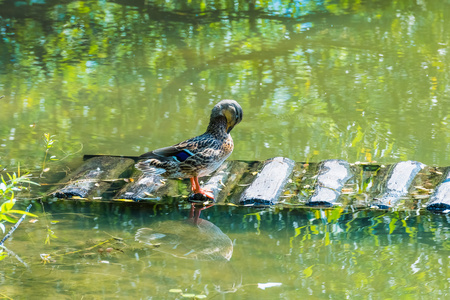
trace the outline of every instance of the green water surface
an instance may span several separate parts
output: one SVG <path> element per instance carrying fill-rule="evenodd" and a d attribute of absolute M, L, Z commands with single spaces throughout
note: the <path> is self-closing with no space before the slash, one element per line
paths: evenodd
<path fill-rule="evenodd" d="M 3 260 L 0 280 L 2 293 L 14 299 L 183 299 L 182 294 L 206 295 L 208 299 L 449 299 L 450 220 L 448 216 L 425 213 L 347 212 L 339 209 L 326 211 L 312 210 L 256 211 L 242 208 L 216 206 L 202 212 L 201 217 L 210 222 L 232 241 L 233 245 L 231 260 L 197 260 L 185 258 L 193 251 L 202 250 L 191 245 L 199 238 L 194 229 L 189 235 L 179 236 L 176 246 L 166 247 L 164 244 L 154 247 L 135 241 L 135 234 L 139 229 L 166 224 L 169 232 L 172 225 L 185 226 L 189 215 L 189 206 L 151 206 L 146 204 L 90 203 L 55 202 L 45 205 L 45 210 L 54 212 L 41 215 L 37 223 L 24 223 L 8 243 L 8 248 L 16 253 L 29 267 L 24 266 L 11 256 Z M 41 259 L 40 254 L 49 254 L 48 261 Z M 206 244 L 211 240 L 203 235 Z M 263 289 L 264 284 L 274 284 Z M 172 289 L 182 290 L 174 293 Z"/>
<path fill-rule="evenodd" d="M 49 132 L 58 141 L 52 154 L 60 159 L 81 149 L 72 159 L 86 153 L 137 155 L 152 149 L 170 145 L 205 131 L 212 106 L 221 99 L 235 98 L 244 108 L 244 120 L 233 132 L 236 147 L 231 159 L 260 160 L 275 156 L 285 156 L 297 161 L 339 158 L 350 162 L 372 160 L 389 163 L 410 159 L 441 166 L 449 165 L 450 136 L 449 117 L 449 54 L 450 32 L 450 1 L 280 1 L 249 2 L 245 1 L 47 1 L 2 1 L 0 5 L 0 94 L 5 96 L 0 102 L 0 154 L 3 164 L 39 166 L 43 157 L 42 135 Z"/>
<path fill-rule="evenodd" d="M 31 171 L 36 182 L 46 183 L 79 165 L 83 154 L 138 155 L 153 149 L 170 145 L 204 132 L 212 106 L 222 99 L 236 99 L 243 107 L 244 119 L 232 132 L 236 147 L 230 159 L 261 160 L 283 155 L 296 161 L 318 161 L 333 158 L 355 161 L 375 161 L 386 164 L 406 160 L 416 160 L 428 165 L 449 166 L 450 140 L 450 0 L 313 1 L 281 0 L 263 1 L 223 0 L 163 1 L 132 0 L 122 1 L 0 0 L 0 98 L 0 167 L 12 173 L 20 162 L 21 169 Z M 0 261 L 0 297 L 15 299 L 181 299 L 188 293 L 214 299 L 449 299 L 449 216 L 417 212 L 355 212 L 342 210 L 270 210 L 258 211 L 232 207 L 212 207 L 201 214 L 234 243 L 230 261 L 188 259 L 166 252 L 163 245 L 153 246 L 134 241 L 138 229 L 164 224 L 182 226 L 189 215 L 189 205 L 164 206 L 141 203 L 46 202 L 33 201 L 33 210 L 40 220 L 32 224 L 29 217 L 5 244 L 23 263 L 12 255 Z M 54 142 L 45 159 L 44 133 L 52 134 Z M 192 232 L 182 237 L 180 246 L 199 236 Z"/>

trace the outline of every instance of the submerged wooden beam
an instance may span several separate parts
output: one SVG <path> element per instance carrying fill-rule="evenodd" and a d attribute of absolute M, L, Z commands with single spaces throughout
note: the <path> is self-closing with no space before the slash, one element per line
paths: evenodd
<path fill-rule="evenodd" d="M 320 163 L 314 193 L 307 202 L 306 205 L 311 206 L 324 206 L 329 207 L 334 206 L 342 193 L 342 189 L 349 179 L 353 177 L 354 175 L 348 162 L 343 160 L 327 160 Z"/>
<path fill-rule="evenodd" d="M 239 204 L 246 205 L 272 205 L 278 203 L 281 194 L 293 170 L 295 163 L 293 160 L 281 157 L 275 157 L 277 158 L 270 159 L 264 162 L 262 169 L 256 176 L 256 177 L 246 189 L 242 193 L 239 198 Z"/>
<path fill-rule="evenodd" d="M 383 166 L 372 164 L 350 164 L 343 160 L 329 160 L 318 163 L 297 163 L 287 158 L 277 157 L 266 161 L 227 161 L 214 173 L 209 177 L 202 178 L 205 183 L 201 182 L 201 187 L 212 192 L 218 204 L 230 202 L 238 205 L 253 206 L 284 205 L 288 206 L 331 207 L 336 205 L 349 206 L 353 209 L 370 207 L 384 209 L 394 208 L 409 210 L 426 207 L 429 211 L 450 212 L 450 168 L 427 167 L 422 163 L 414 161 L 405 161 L 389 166 Z M 90 198 L 103 197 L 103 199 L 162 200 L 168 202 L 186 200 L 190 193 L 189 180 L 168 180 L 159 175 L 144 176 L 142 172 L 133 168 L 137 156 L 124 156 L 86 155 L 87 160 L 77 169 L 58 184 L 61 188 L 55 189 L 48 194 L 61 198 Z"/>
<path fill-rule="evenodd" d="M 216 203 L 222 203 L 226 201 L 232 189 L 236 186 L 246 170 L 248 169 L 248 163 L 240 161 L 227 161 L 218 168 L 214 173 L 202 188 L 208 190 L 209 190 L 213 193 Z"/>
<path fill-rule="evenodd" d="M 429 211 L 444 212 L 450 210 L 450 167 L 448 167 L 445 172 L 442 181 L 439 183 L 434 192 L 431 196 L 429 201 L 426 207 Z"/>
<path fill-rule="evenodd" d="M 134 162 L 132 159 L 103 156 L 101 157 L 95 157 L 88 160 L 71 174 L 62 180 L 61 183 L 68 183 L 63 187 L 51 192 L 52 195 L 59 198 L 66 198 L 79 197 L 83 198 L 92 197 L 100 197 L 111 185 L 113 183 L 106 180 L 111 179 L 117 179 L 122 174 L 129 169 Z"/>
<path fill-rule="evenodd" d="M 116 193 L 113 199 L 129 199 L 137 201 L 142 200 L 159 200 L 163 197 L 178 197 L 183 193 L 177 189 L 184 188 L 186 193 L 189 189 L 189 185 L 182 183 L 177 179 L 172 180 L 163 178 L 161 175 L 144 175 L 140 170 L 135 170 L 132 176 L 135 180 L 129 183 Z M 239 161 L 227 161 L 219 167 L 202 187 L 203 188 L 211 191 L 215 197 L 215 202 L 223 202 L 239 180 L 247 168 L 247 163 Z"/>
<path fill-rule="evenodd" d="M 134 180 L 126 185 L 116 193 L 116 195 L 112 198 L 117 199 L 127 199 L 136 201 L 143 200 L 160 200 L 163 196 L 174 195 L 174 190 L 176 190 L 176 183 L 173 181 L 164 179 L 161 175 L 147 175 L 136 169 L 132 176 Z"/>
<path fill-rule="evenodd" d="M 380 193 L 373 199 L 375 200 L 372 205 L 381 209 L 388 209 L 396 206 L 399 200 L 403 197 L 407 196 L 408 193 L 416 176 L 426 165 L 416 161 L 402 161 L 391 166 L 385 178 L 381 179 Z"/>

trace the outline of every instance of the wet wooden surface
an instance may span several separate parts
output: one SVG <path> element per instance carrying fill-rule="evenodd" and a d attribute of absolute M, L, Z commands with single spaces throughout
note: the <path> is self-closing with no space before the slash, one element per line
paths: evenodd
<path fill-rule="evenodd" d="M 428 167 L 419 162 L 409 161 L 400 162 L 392 165 L 362 164 L 351 164 L 343 160 L 328 160 L 318 163 L 297 163 L 287 158 L 277 157 L 263 161 L 227 161 L 209 177 L 200 178 L 202 188 L 212 191 L 216 204 L 226 204 L 252 206 L 262 206 L 281 205 L 291 207 L 312 207 L 316 208 L 349 207 L 356 209 L 392 209 L 408 210 L 427 209 L 436 212 L 450 212 L 450 168 Z M 67 198 L 82 198 L 112 200 L 151 201 L 186 201 L 191 193 L 189 179 L 166 179 L 158 175 L 146 176 L 134 168 L 136 157 L 126 157 L 90 156 L 77 170 L 65 178 L 61 182 L 67 184 L 50 192 L 53 196 Z"/>
<path fill-rule="evenodd" d="M 244 205 L 272 205 L 278 203 L 280 196 L 283 191 L 288 179 L 292 173 L 295 163 L 295 162 L 287 158 L 278 157 L 265 161 L 261 170 L 256 174 L 255 178 L 239 197 L 239 204 Z"/>
<path fill-rule="evenodd" d="M 385 178 L 380 181 L 381 190 L 380 194 L 375 197 L 373 205 L 382 209 L 388 209 L 396 206 L 397 202 L 403 197 L 407 196 L 408 192 L 410 192 L 417 175 L 425 166 L 424 164 L 414 161 L 402 161 L 391 166 Z"/>
<path fill-rule="evenodd" d="M 226 202 L 229 195 L 239 182 L 243 175 L 248 169 L 248 164 L 244 162 L 240 161 L 226 161 L 211 177 L 202 188 L 212 191 L 215 198 L 215 203 L 222 203 Z"/>
<path fill-rule="evenodd" d="M 309 206 L 332 206 L 336 204 L 342 193 L 342 190 L 344 186 L 354 175 L 349 163 L 343 160 L 328 160 L 320 163 L 316 183 L 314 187 L 314 194 L 311 196 L 306 204 Z"/>
<path fill-rule="evenodd" d="M 93 197 L 102 197 L 102 194 L 111 186 L 115 179 L 117 179 L 124 173 L 131 168 L 134 163 L 134 160 L 126 158 L 117 158 L 105 156 L 101 156 L 91 158 L 86 161 L 76 170 L 61 181 L 61 183 L 67 183 L 66 185 L 51 192 L 52 195 L 59 198 L 67 198 L 78 197 L 82 198 Z"/>
<path fill-rule="evenodd" d="M 128 184 L 121 188 L 114 197 L 114 199 L 126 199 L 138 201 L 141 200 L 159 200 L 163 197 L 167 195 L 172 195 L 174 194 L 173 190 L 176 189 L 176 184 L 172 181 L 166 181 L 162 176 L 158 175 L 144 175 L 140 170 L 136 170 L 132 177 L 128 180 Z"/>
<path fill-rule="evenodd" d="M 450 167 L 447 167 L 442 177 L 442 179 L 436 188 L 431 196 L 429 201 L 427 204 L 427 209 L 433 211 L 446 211 L 450 210 Z"/>

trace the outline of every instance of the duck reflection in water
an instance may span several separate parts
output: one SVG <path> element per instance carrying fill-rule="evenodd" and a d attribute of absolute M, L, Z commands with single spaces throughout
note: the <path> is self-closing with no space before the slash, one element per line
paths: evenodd
<path fill-rule="evenodd" d="M 233 244 L 230 238 L 225 234 L 214 224 L 199 217 L 202 211 L 213 205 L 198 207 L 192 204 L 188 220 L 179 221 L 169 220 L 156 222 L 149 228 L 142 228 L 138 230 L 135 236 L 135 240 L 153 247 L 154 250 L 170 254 L 176 257 L 187 259 L 202 260 L 223 260 L 228 261 L 231 259 L 233 251 Z"/>

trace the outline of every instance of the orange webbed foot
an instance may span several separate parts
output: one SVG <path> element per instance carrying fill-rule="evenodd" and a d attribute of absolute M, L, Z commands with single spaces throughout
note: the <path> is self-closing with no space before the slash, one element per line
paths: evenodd
<path fill-rule="evenodd" d="M 214 196 L 211 190 L 206 190 L 201 188 L 200 187 L 198 191 L 196 191 L 196 194 L 200 194 L 210 199 L 214 200 Z"/>
<path fill-rule="evenodd" d="M 207 190 L 203 189 L 200 188 L 200 189 L 195 190 L 191 196 L 190 195 L 189 199 L 195 202 L 199 202 L 212 201 L 210 200 L 214 201 L 214 196 L 212 192 L 212 191 Z"/>
<path fill-rule="evenodd" d="M 197 177 L 192 177 L 194 178 L 190 178 L 191 184 L 191 189 L 194 194 L 190 198 L 193 200 L 204 200 L 201 198 L 208 198 L 212 200 L 214 200 L 214 196 L 212 191 L 210 190 L 203 189 L 201 188 Z"/>

